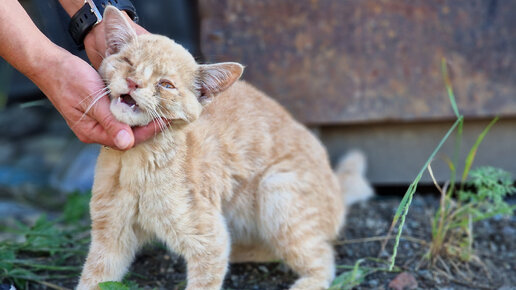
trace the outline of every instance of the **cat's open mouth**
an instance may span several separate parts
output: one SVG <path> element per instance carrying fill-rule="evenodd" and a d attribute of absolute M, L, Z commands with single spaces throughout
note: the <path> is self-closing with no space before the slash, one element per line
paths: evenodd
<path fill-rule="evenodd" d="M 123 94 L 119 96 L 118 101 L 120 103 L 126 104 L 128 106 L 134 111 L 139 111 L 139 107 L 136 101 L 128 94 Z"/>

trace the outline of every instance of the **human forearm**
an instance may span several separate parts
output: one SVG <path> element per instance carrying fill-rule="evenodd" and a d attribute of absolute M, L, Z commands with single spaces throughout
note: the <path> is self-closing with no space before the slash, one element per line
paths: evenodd
<path fill-rule="evenodd" d="M 67 13 L 68 15 L 73 16 L 84 4 L 84 0 L 59 0 L 60 3 L 63 8 Z"/>
<path fill-rule="evenodd" d="M 0 54 L 4 59 L 21 72 L 38 84 L 39 78 L 51 65 L 51 61 L 55 60 L 60 55 L 65 53 L 62 49 L 54 44 L 37 28 L 23 8 L 16 0 L 4 0 L 0 8 Z"/>
<path fill-rule="evenodd" d="M 51 42 L 35 25 L 17 0 L 2 0 L 0 6 L 0 56 L 33 81 L 49 99 L 60 113 L 80 140 L 89 143 L 98 143 L 115 148 L 126 150 L 154 135 L 157 126 L 153 123 L 141 128 L 135 128 L 134 132 L 129 126 L 118 121 L 113 117 L 109 109 L 110 103 L 104 83 L 96 71 L 87 63 Z M 88 34 L 85 43 L 86 50 L 95 67 L 99 66 L 105 51 L 105 42 L 104 31 L 101 25 L 97 25 L 93 30 L 98 32 Z M 74 5 L 84 3 L 80 0 L 60 0 L 65 8 L 70 14 L 75 13 Z"/>
<path fill-rule="evenodd" d="M 106 87 L 97 72 L 90 65 L 54 44 L 40 32 L 17 0 L 2 0 L 0 7 L 0 56 L 33 81 L 49 99 L 64 118 L 74 132 L 82 141 L 99 143 L 124 150 L 133 146 L 134 138 L 130 127 L 117 121 L 109 112 L 109 102 L 107 98 L 97 99 L 97 110 L 87 110 L 89 97 L 94 97 Z"/>

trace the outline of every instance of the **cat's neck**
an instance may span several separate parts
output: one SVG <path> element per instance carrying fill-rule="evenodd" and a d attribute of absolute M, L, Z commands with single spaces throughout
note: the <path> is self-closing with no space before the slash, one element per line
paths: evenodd
<path fill-rule="evenodd" d="M 170 126 L 144 142 L 127 151 L 122 153 L 123 159 L 126 158 L 128 159 L 137 158 L 143 162 L 142 165 L 146 166 L 150 165 L 153 167 L 163 167 L 170 166 L 174 163 L 181 163 L 185 155 L 187 149 L 186 146 L 186 125 L 177 125 L 171 124 Z"/>
<path fill-rule="evenodd" d="M 141 150 L 149 151 L 154 153 L 165 152 L 176 152 L 184 147 L 186 143 L 186 125 L 178 125 L 172 124 L 166 128 L 162 131 L 157 133 L 146 141 L 139 145 L 134 148 L 135 149 L 141 147 Z"/>

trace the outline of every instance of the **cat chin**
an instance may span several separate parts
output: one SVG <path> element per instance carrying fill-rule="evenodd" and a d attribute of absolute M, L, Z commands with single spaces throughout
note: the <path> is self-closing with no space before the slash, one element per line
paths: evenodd
<path fill-rule="evenodd" d="M 110 109 L 112 113 L 117 120 L 130 126 L 144 126 L 148 124 L 152 121 L 152 117 L 145 113 L 141 109 L 132 107 L 124 103 L 118 102 L 116 100 L 112 100 L 110 105 Z"/>

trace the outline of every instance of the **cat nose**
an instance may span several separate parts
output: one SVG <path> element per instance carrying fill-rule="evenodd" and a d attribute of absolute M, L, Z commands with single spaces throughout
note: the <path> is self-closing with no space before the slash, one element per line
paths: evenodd
<path fill-rule="evenodd" d="M 130 78 L 126 78 L 126 81 L 128 86 L 130 90 L 131 91 L 136 89 L 139 88 L 139 84 L 137 82 Z"/>

